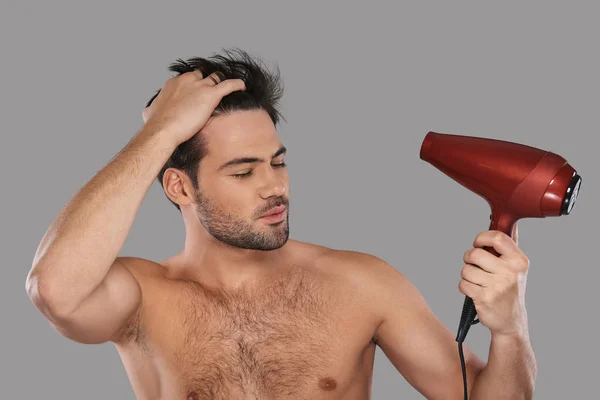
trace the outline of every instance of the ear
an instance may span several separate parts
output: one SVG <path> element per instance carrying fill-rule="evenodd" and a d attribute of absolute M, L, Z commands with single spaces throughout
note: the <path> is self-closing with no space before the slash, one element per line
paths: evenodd
<path fill-rule="evenodd" d="M 168 168 L 163 175 L 163 186 L 165 193 L 169 199 L 178 204 L 180 207 L 188 205 L 195 201 L 195 194 L 193 186 L 188 176 L 180 170 L 173 168 Z"/>

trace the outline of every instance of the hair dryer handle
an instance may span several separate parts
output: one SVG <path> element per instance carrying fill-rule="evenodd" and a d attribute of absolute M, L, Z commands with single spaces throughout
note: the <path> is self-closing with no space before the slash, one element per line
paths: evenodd
<path fill-rule="evenodd" d="M 461 318 L 456 339 L 457 342 L 463 342 L 477 314 L 473 301 L 470 297 L 465 296 Z M 489 230 L 497 230 L 503 232 L 513 239 L 513 230 L 517 219 L 511 216 L 504 214 L 496 215 L 492 214 Z M 498 257 L 501 255 L 492 247 L 484 246 L 483 249 Z"/>

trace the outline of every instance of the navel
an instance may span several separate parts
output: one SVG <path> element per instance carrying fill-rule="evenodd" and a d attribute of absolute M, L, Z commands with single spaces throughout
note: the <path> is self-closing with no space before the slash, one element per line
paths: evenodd
<path fill-rule="evenodd" d="M 321 378 L 319 382 L 319 387 L 324 390 L 329 391 L 330 391 L 334 390 L 337 386 L 336 380 L 330 377 L 324 377 L 326 378 Z"/>
<path fill-rule="evenodd" d="M 198 394 L 194 391 L 193 391 L 188 394 L 187 400 L 199 400 L 199 398 Z"/>

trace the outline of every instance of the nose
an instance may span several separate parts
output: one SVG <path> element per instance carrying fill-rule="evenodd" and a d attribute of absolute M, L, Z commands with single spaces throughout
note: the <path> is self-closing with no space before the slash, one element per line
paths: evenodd
<path fill-rule="evenodd" d="M 287 190 L 287 182 L 280 176 L 276 172 L 272 171 L 271 172 L 266 179 L 265 177 L 265 182 L 263 186 L 259 189 L 260 195 L 264 199 L 271 197 L 280 197 L 286 194 Z"/>

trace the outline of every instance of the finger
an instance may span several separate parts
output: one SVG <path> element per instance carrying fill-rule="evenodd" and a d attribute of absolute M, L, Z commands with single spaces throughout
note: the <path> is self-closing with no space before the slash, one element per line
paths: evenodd
<path fill-rule="evenodd" d="M 196 69 L 180 74 L 174 76 L 166 82 L 168 82 L 180 80 L 186 82 L 194 82 L 198 80 L 202 81 L 203 80 L 203 76 L 202 72 L 198 69 Z"/>
<path fill-rule="evenodd" d="M 470 264 L 466 264 L 461 271 L 461 277 L 469 282 L 482 287 L 487 287 L 490 279 L 490 274 L 478 267 Z"/>
<path fill-rule="evenodd" d="M 217 71 L 212 73 L 203 80 L 205 83 L 211 86 L 215 86 L 222 82 L 224 79 L 224 75 L 219 71 Z"/>
<path fill-rule="evenodd" d="M 199 69 L 196 69 L 192 71 L 192 74 L 196 76 L 200 79 L 202 80 L 204 77 L 202 73 Z"/>
<path fill-rule="evenodd" d="M 246 89 L 245 82 L 241 79 L 227 79 L 217 85 L 216 87 L 218 90 L 221 97 L 223 97 L 235 91 L 242 90 L 242 91 Z"/>
<path fill-rule="evenodd" d="M 503 265 L 495 255 L 484 249 L 480 248 L 471 248 L 464 253 L 463 260 L 466 264 L 471 264 L 482 269 L 488 273 L 494 274 L 499 273 L 503 270 Z"/>
<path fill-rule="evenodd" d="M 495 249 L 500 254 L 501 258 L 513 258 L 516 254 L 520 252 L 514 240 L 502 231 L 491 230 L 482 232 L 477 236 L 473 243 L 473 247 L 490 247 Z"/>
<path fill-rule="evenodd" d="M 480 297 L 481 292 L 483 289 L 482 287 L 474 284 L 463 279 L 459 283 L 458 287 L 460 292 L 471 298 L 475 303 Z"/>

